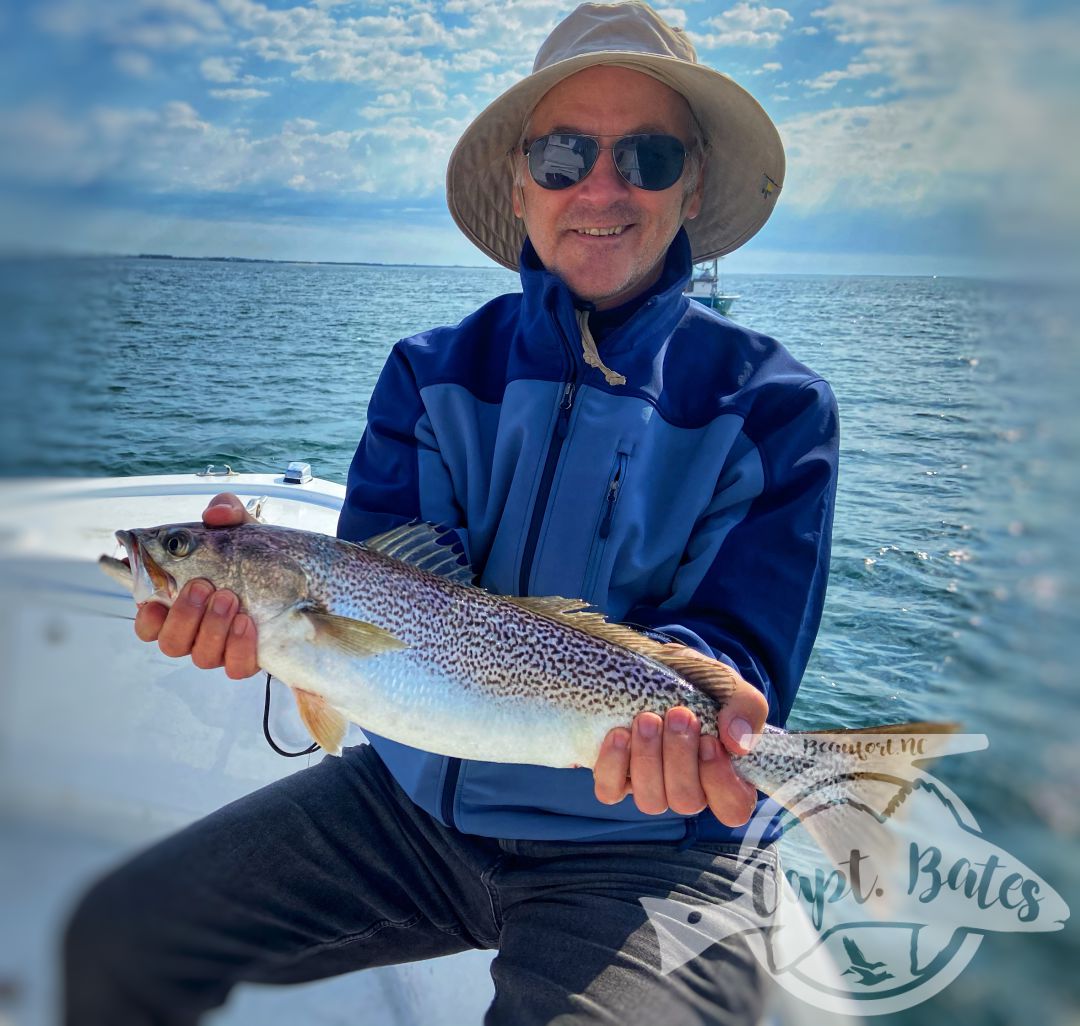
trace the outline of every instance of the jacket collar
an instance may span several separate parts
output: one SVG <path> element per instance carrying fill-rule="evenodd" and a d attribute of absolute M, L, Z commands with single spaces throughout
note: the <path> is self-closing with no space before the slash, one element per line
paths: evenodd
<path fill-rule="evenodd" d="M 670 330 L 681 317 L 688 302 L 682 292 L 692 272 L 691 247 L 685 228 L 680 228 L 668 249 L 660 278 L 649 291 L 649 298 L 601 347 L 606 351 L 615 352 L 625 348 L 627 340 L 640 336 L 637 329 L 647 326 L 652 331 L 664 325 Z M 576 299 L 562 280 L 544 267 L 527 236 L 518 262 L 523 294 L 522 318 L 525 324 L 535 324 L 537 319 L 552 318 L 576 347 L 578 336 L 574 308 L 588 308 L 589 304 Z M 636 330 L 631 334 L 627 329 L 633 324 Z"/>

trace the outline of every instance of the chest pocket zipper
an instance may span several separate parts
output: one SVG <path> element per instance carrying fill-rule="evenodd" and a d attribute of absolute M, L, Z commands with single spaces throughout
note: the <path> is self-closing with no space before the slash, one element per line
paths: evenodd
<path fill-rule="evenodd" d="M 593 593 L 596 588 L 607 541 L 610 535 L 613 521 L 620 497 L 624 489 L 630 453 L 619 451 L 617 455 L 606 488 L 599 523 L 587 566 L 582 593 L 582 597 L 595 603 L 604 597 Z"/>
<path fill-rule="evenodd" d="M 605 498 L 604 511 L 599 528 L 598 533 L 600 540 L 606 540 L 610 533 L 611 525 L 615 510 L 622 487 L 629 455 L 620 451 L 617 455 L 616 463 L 609 481 Z"/>

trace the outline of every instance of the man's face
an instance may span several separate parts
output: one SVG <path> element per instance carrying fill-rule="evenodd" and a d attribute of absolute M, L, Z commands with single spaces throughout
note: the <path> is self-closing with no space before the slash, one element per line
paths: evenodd
<path fill-rule="evenodd" d="M 519 186 L 513 190 L 513 213 L 523 219 L 529 236 L 545 267 L 564 281 L 574 294 L 606 310 L 645 292 L 660 276 L 666 251 L 684 220 L 696 216 L 701 203 L 701 180 L 688 196 L 684 185 L 690 168 L 688 160 L 682 179 L 664 191 L 648 191 L 630 185 L 618 173 L 609 148 L 601 150 L 595 166 L 582 182 L 560 191 L 547 190 L 534 183 L 522 156 L 516 157 Z M 558 130 L 605 137 L 600 143 L 609 147 L 617 137 L 641 133 L 661 133 L 675 136 L 690 148 L 692 120 L 684 97 L 650 76 L 619 66 L 594 66 L 565 79 L 545 94 L 529 118 L 527 142 Z M 585 229 L 622 227 L 619 235 L 588 235 Z"/>

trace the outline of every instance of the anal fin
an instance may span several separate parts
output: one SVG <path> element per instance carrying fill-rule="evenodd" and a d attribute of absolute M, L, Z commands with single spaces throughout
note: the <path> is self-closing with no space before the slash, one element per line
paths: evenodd
<path fill-rule="evenodd" d="M 340 755 L 342 745 L 348 726 L 346 717 L 327 703 L 323 697 L 312 692 L 292 688 L 301 718 L 313 738 L 323 750 L 332 755 Z"/>

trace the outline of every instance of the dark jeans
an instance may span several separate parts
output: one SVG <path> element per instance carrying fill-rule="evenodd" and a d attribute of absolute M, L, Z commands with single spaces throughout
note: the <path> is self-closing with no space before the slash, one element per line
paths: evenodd
<path fill-rule="evenodd" d="M 496 993 L 486 1024 L 756 1023 L 763 1002 L 760 971 L 745 941 L 737 936 L 715 944 L 673 972 L 662 973 L 657 936 L 638 897 L 668 898 L 715 911 L 733 896 L 732 881 L 740 868 L 732 846 L 700 844 L 679 852 L 674 845 L 647 843 L 583 843 L 498 840 L 463 834 L 441 825 L 405 796 L 369 746 L 360 746 L 272 784 L 222 809 L 141 854 L 92 888 L 75 912 L 65 938 L 66 1022 L 71 1026 L 175 1026 L 196 1023 L 202 1013 L 223 1003 L 237 982 L 286 983 L 309 981 L 368 967 L 425 959 L 471 948 L 499 949 L 491 968 Z M 775 874 L 775 858 L 767 849 L 762 855 Z"/>

